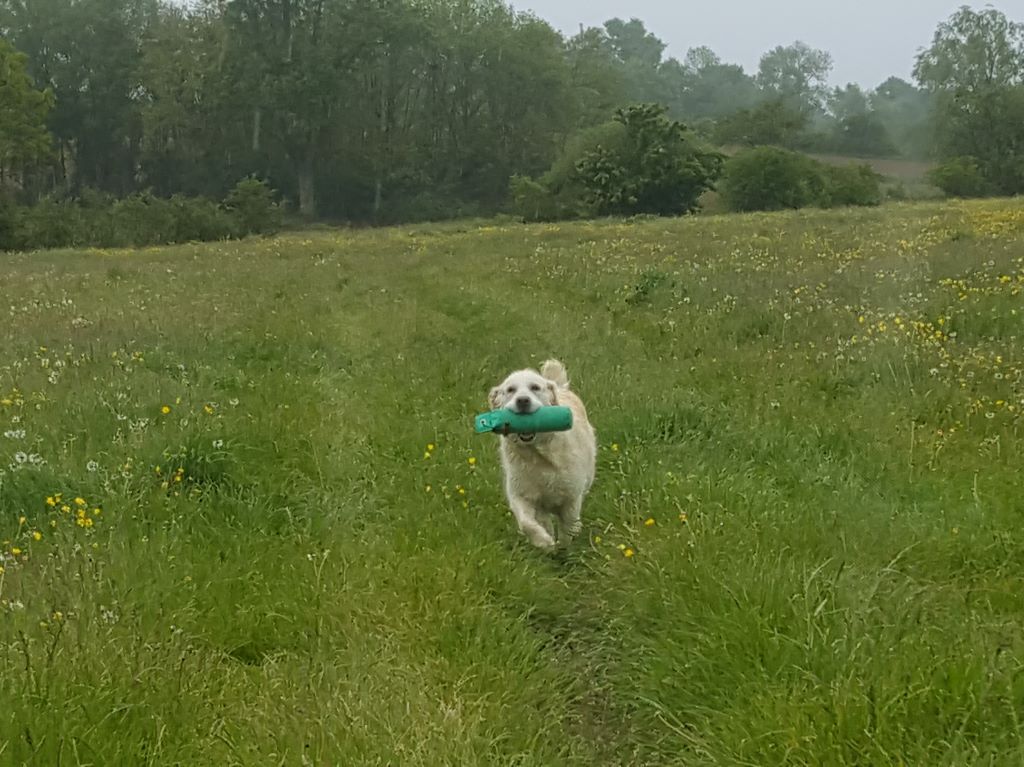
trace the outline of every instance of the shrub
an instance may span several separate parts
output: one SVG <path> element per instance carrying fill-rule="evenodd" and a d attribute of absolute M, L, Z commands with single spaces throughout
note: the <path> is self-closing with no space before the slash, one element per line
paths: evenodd
<path fill-rule="evenodd" d="M 513 207 L 526 220 L 549 220 L 598 215 L 676 215 L 696 210 L 702 194 L 712 188 L 721 171 L 722 155 L 707 149 L 683 124 L 667 119 L 663 106 L 645 105 L 619 110 L 614 121 L 583 131 L 573 138 L 548 172 L 538 180 L 516 177 L 510 185 Z"/>
<path fill-rule="evenodd" d="M 822 203 L 828 184 L 824 165 L 800 153 L 774 147 L 759 147 L 736 154 L 726 162 L 721 192 L 728 207 L 734 211 L 768 211 L 800 208 Z"/>
<path fill-rule="evenodd" d="M 253 177 L 249 177 L 238 182 L 225 199 L 224 205 L 231 214 L 234 221 L 236 233 L 241 236 L 252 234 L 266 234 L 278 231 L 281 225 L 281 211 L 275 200 L 275 194 L 266 183 Z"/>
<path fill-rule="evenodd" d="M 989 193 L 989 186 L 976 159 L 969 157 L 960 157 L 951 159 L 932 169 L 926 174 L 929 182 L 943 191 L 947 196 L 964 198 L 981 197 Z"/>
<path fill-rule="evenodd" d="M 883 200 L 882 177 L 866 164 L 850 164 L 845 166 L 833 166 L 825 168 L 827 184 L 826 198 L 821 201 L 822 207 L 853 206 L 878 206 Z"/>

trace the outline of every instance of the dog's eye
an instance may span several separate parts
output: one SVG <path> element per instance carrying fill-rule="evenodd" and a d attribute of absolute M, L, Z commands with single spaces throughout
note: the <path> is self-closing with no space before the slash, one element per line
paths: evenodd
<path fill-rule="evenodd" d="M 509 386 L 507 389 L 507 393 L 511 394 L 515 392 L 517 388 L 513 386 Z"/>
<path fill-rule="evenodd" d="M 541 388 L 539 384 L 533 383 L 530 387 L 531 391 L 535 392 L 539 392 Z"/>

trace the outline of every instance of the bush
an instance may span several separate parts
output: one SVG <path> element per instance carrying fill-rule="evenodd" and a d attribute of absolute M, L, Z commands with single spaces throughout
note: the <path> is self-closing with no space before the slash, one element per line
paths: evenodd
<path fill-rule="evenodd" d="M 721 171 L 722 156 L 705 148 L 686 126 L 666 118 L 664 107 L 644 105 L 619 110 L 614 121 L 582 132 L 572 139 L 549 171 L 537 181 L 523 178 L 514 178 L 510 187 L 514 209 L 526 220 L 549 220 L 599 215 L 679 215 L 697 210 L 701 195 L 712 188 Z"/>
<path fill-rule="evenodd" d="M 774 147 L 759 147 L 737 154 L 726 162 L 721 193 L 729 208 L 734 211 L 768 211 L 800 208 L 821 203 L 829 186 L 824 166 L 806 155 Z"/>
<path fill-rule="evenodd" d="M 960 157 L 951 159 L 932 169 L 926 174 L 929 182 L 943 191 L 947 196 L 963 198 L 984 197 L 990 192 L 989 186 L 977 161 L 971 157 Z"/>
<path fill-rule="evenodd" d="M 826 168 L 827 187 L 826 194 L 827 199 L 821 200 L 823 207 L 854 206 L 878 206 L 883 200 L 882 177 L 866 164 L 850 164 L 845 166 L 834 166 Z"/>
<path fill-rule="evenodd" d="M 0 198 L 0 250 L 94 246 L 99 247 L 133 247 L 226 239 L 231 237 L 273 232 L 280 228 L 281 212 L 273 197 L 273 193 L 264 183 L 254 179 L 245 179 L 236 186 L 222 205 L 203 198 L 190 198 L 178 195 L 166 200 L 148 193 L 140 193 L 118 200 L 87 189 L 76 199 L 45 198 L 32 207 L 21 207 L 5 198 Z"/>
<path fill-rule="evenodd" d="M 241 236 L 252 234 L 266 234 L 278 231 L 281 225 L 281 211 L 275 200 L 275 194 L 266 183 L 252 176 L 237 183 L 225 199 L 224 205 L 231 214 L 235 224 L 236 233 Z"/>

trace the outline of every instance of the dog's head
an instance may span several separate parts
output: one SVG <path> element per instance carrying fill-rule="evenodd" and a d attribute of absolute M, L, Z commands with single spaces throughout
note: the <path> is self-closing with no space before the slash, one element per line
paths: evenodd
<path fill-rule="evenodd" d="M 558 405 L 557 384 L 533 370 L 526 369 L 512 373 L 500 384 L 492 388 L 489 395 L 489 403 L 492 409 L 505 409 L 518 414 L 533 414 L 542 407 Z M 517 444 L 525 448 L 531 445 L 538 436 L 543 438 L 542 443 L 552 435 L 516 434 L 509 437 L 512 444 Z"/>
<path fill-rule="evenodd" d="M 556 384 L 533 370 L 521 370 L 511 374 L 500 384 L 491 389 L 489 396 L 489 404 L 494 409 L 505 409 L 518 414 L 533 414 L 542 407 L 558 405 Z"/>

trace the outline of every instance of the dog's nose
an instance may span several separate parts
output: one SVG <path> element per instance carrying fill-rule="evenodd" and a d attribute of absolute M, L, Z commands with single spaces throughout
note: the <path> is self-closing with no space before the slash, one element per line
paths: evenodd
<path fill-rule="evenodd" d="M 521 396 L 516 399 L 516 406 L 519 411 L 524 411 L 528 410 L 531 404 L 530 398 L 526 396 Z"/>

